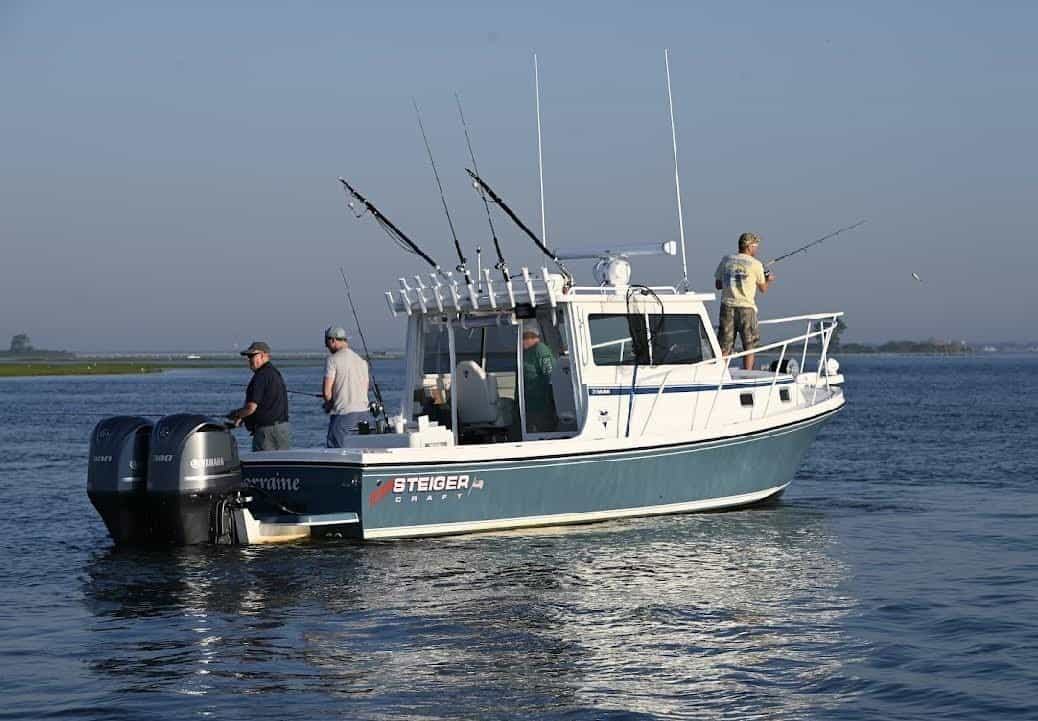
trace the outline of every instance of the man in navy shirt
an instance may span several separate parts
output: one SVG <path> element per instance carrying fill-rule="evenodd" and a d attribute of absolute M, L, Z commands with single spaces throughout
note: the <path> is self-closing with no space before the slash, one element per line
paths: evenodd
<path fill-rule="evenodd" d="M 266 342 L 258 341 L 252 343 L 241 355 L 247 357 L 253 376 L 247 388 L 245 405 L 228 413 L 227 417 L 234 422 L 236 428 L 243 423 L 253 436 L 252 451 L 287 449 L 291 447 L 291 428 L 289 424 L 287 390 L 281 375 L 270 361 L 270 347 Z"/>

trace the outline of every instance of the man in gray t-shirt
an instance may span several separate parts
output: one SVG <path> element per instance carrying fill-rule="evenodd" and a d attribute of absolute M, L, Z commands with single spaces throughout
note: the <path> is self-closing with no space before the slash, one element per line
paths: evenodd
<path fill-rule="evenodd" d="M 369 369 L 366 361 L 348 347 L 346 332 L 342 327 L 329 327 L 325 335 L 325 344 L 330 354 L 326 361 L 322 393 L 325 411 L 331 414 L 327 433 L 326 444 L 329 448 L 344 448 L 347 436 L 357 433 L 357 424 L 361 421 L 368 420 L 370 416 L 368 408 Z"/>

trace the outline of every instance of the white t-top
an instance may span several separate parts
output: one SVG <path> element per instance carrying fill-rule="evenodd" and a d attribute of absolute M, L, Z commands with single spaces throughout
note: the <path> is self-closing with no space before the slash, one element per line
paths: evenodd
<path fill-rule="evenodd" d="M 333 408 L 331 412 L 338 415 L 342 414 L 367 411 L 368 405 L 369 370 L 366 361 L 349 348 L 343 348 L 327 357 L 325 369 L 325 378 L 333 379 L 332 394 Z"/>

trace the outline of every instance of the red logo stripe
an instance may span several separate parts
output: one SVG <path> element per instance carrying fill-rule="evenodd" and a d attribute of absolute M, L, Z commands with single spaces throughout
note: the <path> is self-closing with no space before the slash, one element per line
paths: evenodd
<path fill-rule="evenodd" d="M 386 496 L 392 489 L 393 484 L 391 480 L 387 479 L 369 495 L 369 506 L 374 506 Z"/>

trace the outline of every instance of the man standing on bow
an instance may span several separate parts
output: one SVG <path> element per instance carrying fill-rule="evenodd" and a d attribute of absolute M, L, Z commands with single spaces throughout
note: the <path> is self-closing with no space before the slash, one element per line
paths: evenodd
<path fill-rule="evenodd" d="M 253 376 L 246 390 L 245 405 L 229 412 L 226 417 L 237 427 L 243 423 L 252 435 L 252 451 L 278 450 L 290 448 L 292 440 L 289 422 L 287 389 L 280 373 L 270 361 L 271 348 L 266 342 L 258 341 L 252 343 L 241 355 L 247 357 Z"/>
<path fill-rule="evenodd" d="M 326 361 L 322 395 L 324 400 L 324 409 L 330 416 L 326 440 L 327 448 L 345 448 L 347 436 L 357 433 L 357 424 L 370 418 L 368 394 L 369 384 L 369 368 L 367 362 L 348 347 L 346 331 L 340 327 L 329 327 L 325 334 L 325 344 L 329 354 Z"/>
<path fill-rule="evenodd" d="M 741 337 L 744 352 L 756 348 L 760 338 L 755 299 L 756 292 L 766 293 L 775 278 L 756 257 L 761 238 L 753 233 L 743 233 L 738 240 L 739 253 L 726 256 L 722 259 L 715 272 L 715 288 L 722 291 L 719 319 L 718 338 L 723 356 L 731 355 L 734 349 L 736 332 Z M 744 369 L 752 371 L 755 354 L 744 355 Z"/>

